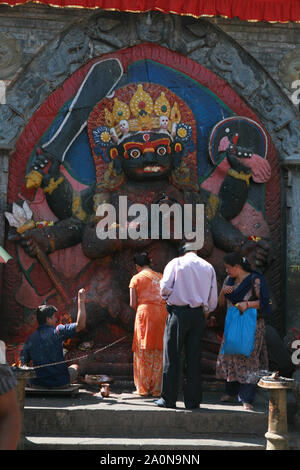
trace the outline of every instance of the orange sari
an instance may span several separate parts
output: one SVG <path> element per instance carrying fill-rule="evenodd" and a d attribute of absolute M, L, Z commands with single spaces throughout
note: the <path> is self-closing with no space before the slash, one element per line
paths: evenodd
<path fill-rule="evenodd" d="M 132 349 L 134 353 L 134 380 L 136 388 L 138 394 L 145 395 L 160 396 L 163 360 L 163 338 L 167 311 L 165 305 L 165 301 L 161 298 L 159 285 L 162 275 L 148 268 L 143 270 L 131 279 L 129 287 L 136 290 L 138 304 L 135 321 Z"/>

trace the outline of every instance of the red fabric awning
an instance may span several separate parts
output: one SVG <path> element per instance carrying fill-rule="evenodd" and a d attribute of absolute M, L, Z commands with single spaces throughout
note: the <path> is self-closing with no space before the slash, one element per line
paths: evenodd
<path fill-rule="evenodd" d="M 255 21 L 280 22 L 300 22 L 300 0 L 34 0 L 32 3 L 44 4 L 55 7 L 66 8 L 75 8 L 100 9 L 114 11 L 136 12 L 157 11 L 165 13 L 171 13 L 196 17 L 215 17 L 220 16 L 226 18 L 239 18 L 240 20 Z M 0 4 L 12 6 L 22 5 L 31 2 L 27 0 L 0 0 Z"/>

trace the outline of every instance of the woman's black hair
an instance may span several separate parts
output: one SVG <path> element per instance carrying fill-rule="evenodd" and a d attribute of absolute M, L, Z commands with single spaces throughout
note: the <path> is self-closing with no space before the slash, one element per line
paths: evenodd
<path fill-rule="evenodd" d="M 46 323 L 46 317 L 51 318 L 56 311 L 57 313 L 57 310 L 55 306 L 49 305 L 42 305 L 38 307 L 37 307 L 36 311 L 37 319 L 39 325 L 42 325 Z"/>
<path fill-rule="evenodd" d="M 134 263 L 139 266 L 141 267 L 145 266 L 150 265 L 151 261 L 149 258 L 147 251 L 142 253 L 136 253 L 134 256 Z"/>
<path fill-rule="evenodd" d="M 238 253 L 233 252 L 225 255 L 223 259 L 225 263 L 233 267 L 233 266 L 237 265 L 241 266 L 243 270 L 247 272 L 251 272 L 253 271 L 251 266 L 249 262 L 246 257 L 243 256 Z"/>

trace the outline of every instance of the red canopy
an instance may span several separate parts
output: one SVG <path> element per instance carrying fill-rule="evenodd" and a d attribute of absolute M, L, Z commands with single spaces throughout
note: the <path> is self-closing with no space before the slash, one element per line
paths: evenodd
<path fill-rule="evenodd" d="M 300 0 L 33 0 L 34 3 L 46 4 L 50 6 L 65 8 L 70 7 L 76 8 L 99 9 L 115 11 L 137 12 L 158 11 L 165 13 L 171 13 L 196 17 L 215 17 L 220 16 L 226 18 L 233 18 L 237 17 L 241 20 L 254 21 L 283 22 L 295 22 L 300 21 Z M 14 6 L 29 3 L 29 0 L 0 0 L 0 4 Z"/>

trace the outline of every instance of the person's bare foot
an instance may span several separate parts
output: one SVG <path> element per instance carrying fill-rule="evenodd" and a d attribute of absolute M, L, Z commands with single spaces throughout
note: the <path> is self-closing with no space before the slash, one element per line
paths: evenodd
<path fill-rule="evenodd" d="M 243 403 L 243 406 L 244 410 L 253 410 L 253 406 L 249 403 Z"/>

